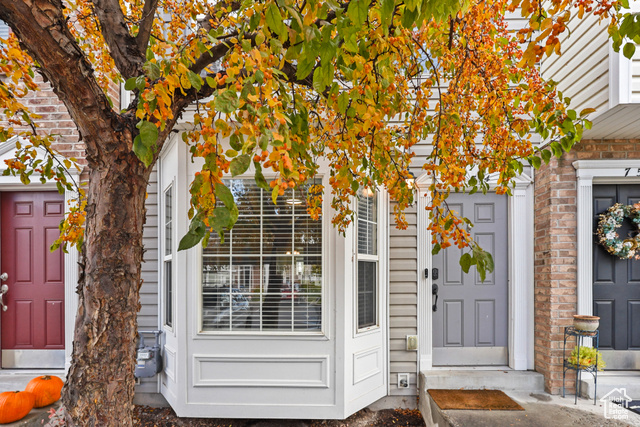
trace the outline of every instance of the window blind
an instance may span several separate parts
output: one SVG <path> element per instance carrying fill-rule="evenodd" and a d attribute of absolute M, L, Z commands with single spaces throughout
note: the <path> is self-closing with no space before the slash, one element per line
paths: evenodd
<path fill-rule="evenodd" d="M 203 331 L 317 331 L 321 329 L 322 284 L 322 220 L 311 220 L 307 212 L 307 196 L 310 185 L 319 184 L 319 180 L 297 189 L 290 189 L 273 204 L 270 193 L 259 188 L 253 180 L 231 180 L 226 182 L 234 196 L 239 210 L 239 217 L 235 226 L 225 237 L 224 243 L 217 235 L 212 235 L 203 255 L 202 288 L 202 320 L 201 327 Z"/>

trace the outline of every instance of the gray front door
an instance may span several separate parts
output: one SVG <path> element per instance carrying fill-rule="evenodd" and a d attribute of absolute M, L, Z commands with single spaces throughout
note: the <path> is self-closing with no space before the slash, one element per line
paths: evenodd
<path fill-rule="evenodd" d="M 608 369 L 640 369 L 640 260 L 622 260 L 610 254 L 594 239 L 593 256 L 593 303 L 594 315 L 600 316 L 600 346 Z M 594 185 L 593 194 L 594 230 L 596 229 L 600 214 L 616 203 L 633 204 L 640 201 L 640 185 Z M 636 230 L 629 220 L 625 220 L 617 232 L 622 239 L 636 235 Z"/>
<path fill-rule="evenodd" d="M 492 193 L 470 195 L 453 193 L 448 199 L 448 207 L 459 215 L 469 218 L 474 224 L 472 231 L 473 239 L 485 250 L 490 252 L 494 258 L 495 268 L 482 283 L 474 266 L 467 275 L 460 269 L 459 260 L 463 252 L 455 246 L 443 250 L 433 258 L 432 282 L 438 286 L 438 298 L 433 318 L 433 365 L 508 365 L 507 345 L 508 333 L 508 305 L 507 197 Z M 435 277 L 436 268 L 438 278 Z"/>

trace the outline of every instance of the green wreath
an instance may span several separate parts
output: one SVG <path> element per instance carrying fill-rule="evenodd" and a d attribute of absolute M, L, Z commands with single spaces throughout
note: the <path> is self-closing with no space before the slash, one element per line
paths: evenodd
<path fill-rule="evenodd" d="M 633 237 L 621 240 L 616 230 L 622 225 L 625 218 L 629 218 L 633 222 L 636 227 L 636 231 L 640 233 L 640 203 L 632 205 L 625 205 L 616 203 L 600 215 L 597 231 L 598 241 L 609 253 L 622 259 L 640 259 L 640 234 Z"/>

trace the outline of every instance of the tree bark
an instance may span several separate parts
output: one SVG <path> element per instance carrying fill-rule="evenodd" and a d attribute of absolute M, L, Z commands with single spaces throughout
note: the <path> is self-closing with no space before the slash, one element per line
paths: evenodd
<path fill-rule="evenodd" d="M 100 165 L 91 165 L 89 183 L 85 241 L 82 251 L 81 273 L 79 283 L 79 308 L 76 320 L 72 363 L 63 393 L 63 403 L 68 424 L 82 426 L 131 426 L 134 388 L 135 349 L 136 345 L 141 263 L 143 255 L 142 234 L 145 217 L 145 201 L 149 172 L 131 151 L 118 150 Z M 115 140 L 113 146 L 127 147 L 131 145 Z"/>
<path fill-rule="evenodd" d="M 71 32 L 63 12 L 64 0 L 0 0 L 0 19 L 9 24 L 25 49 L 37 63 L 39 72 L 51 83 L 54 91 L 66 107 L 85 143 L 89 174 L 87 214 L 79 284 L 79 308 L 76 320 L 72 362 L 63 393 L 63 400 L 68 424 L 82 426 L 131 426 L 134 388 L 134 374 L 141 263 L 143 254 L 142 233 L 145 217 L 145 202 L 148 179 L 153 164 L 146 169 L 132 151 L 133 139 L 137 133 L 135 125 L 138 120 L 133 111 L 120 115 L 114 110 L 95 78 L 92 66 Z M 106 37 L 107 41 L 128 55 L 115 55 L 114 59 L 124 77 L 140 75 L 148 34 L 136 39 L 124 33 L 118 0 L 100 0 L 93 2 L 107 32 L 117 26 L 119 30 Z M 178 92 L 171 107 L 173 114 L 159 133 L 153 163 L 157 160 L 163 145 L 185 107 L 198 97 L 210 96 L 213 89 L 206 85 L 199 94 L 193 89 L 184 94 Z M 208 58 L 210 62 L 221 56 L 228 48 L 224 47 Z M 150 12 L 157 2 L 153 0 L 146 0 L 144 9 Z M 145 21 L 144 28 L 149 28 L 149 22 Z"/>

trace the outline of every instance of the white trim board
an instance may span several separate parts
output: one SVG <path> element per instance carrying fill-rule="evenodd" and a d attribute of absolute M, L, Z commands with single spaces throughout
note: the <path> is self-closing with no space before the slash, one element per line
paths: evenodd
<path fill-rule="evenodd" d="M 516 185 L 508 202 L 509 286 L 509 318 L 508 345 L 509 367 L 515 370 L 524 370 L 533 369 L 534 363 L 533 340 L 533 284 L 534 244 L 533 205 L 534 191 L 532 178 L 524 174 L 516 179 Z M 432 262 L 430 234 L 426 230 L 429 223 L 429 215 L 425 208 L 431 200 L 428 189 L 432 179 L 425 173 L 415 181 L 418 188 L 417 203 L 418 207 L 417 218 L 418 320 L 419 349 L 418 354 L 418 372 L 433 369 L 433 354 L 431 277 L 425 278 L 424 269 L 431 270 Z M 490 187 L 495 188 L 494 181 Z"/>

